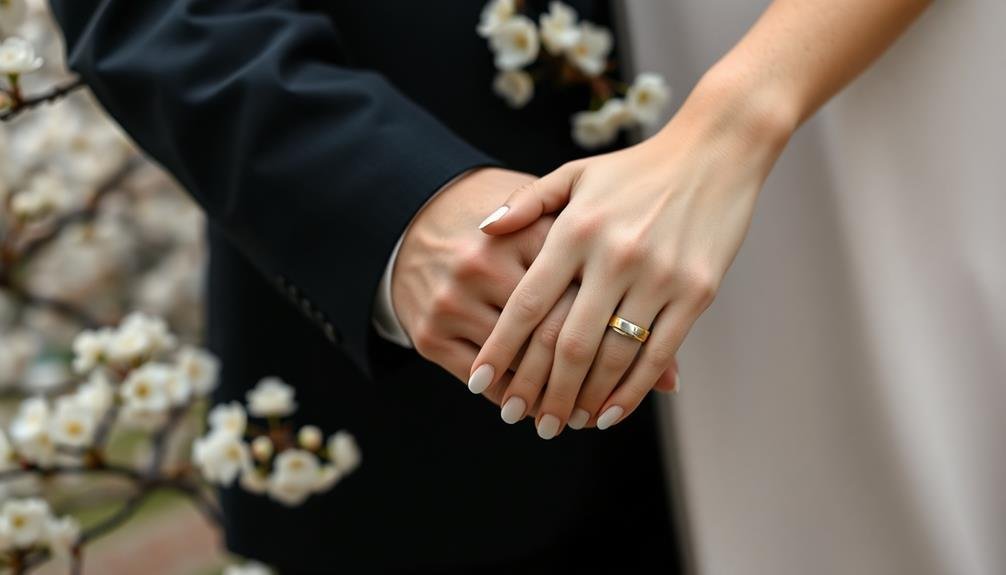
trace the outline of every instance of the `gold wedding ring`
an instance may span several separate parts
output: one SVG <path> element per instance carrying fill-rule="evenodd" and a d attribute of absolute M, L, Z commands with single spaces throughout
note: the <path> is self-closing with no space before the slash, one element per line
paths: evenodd
<path fill-rule="evenodd" d="M 608 325 L 612 330 L 621 335 L 634 339 L 643 344 L 647 339 L 650 333 L 648 329 L 644 328 L 626 320 L 616 315 L 612 315 L 608 323 Z"/>

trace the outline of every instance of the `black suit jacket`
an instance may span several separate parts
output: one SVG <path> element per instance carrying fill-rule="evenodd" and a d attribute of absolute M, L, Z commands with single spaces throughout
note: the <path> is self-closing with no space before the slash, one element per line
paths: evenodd
<path fill-rule="evenodd" d="M 501 163 L 516 169 L 542 174 L 581 154 L 569 138 L 569 115 L 588 103 L 582 91 L 543 88 L 525 110 L 512 111 L 492 91 L 493 63 L 485 41 L 474 33 L 483 1 L 161 0 L 53 0 L 54 12 L 65 33 L 70 66 L 83 76 L 101 103 L 147 153 L 169 170 L 206 210 L 210 223 L 209 344 L 224 361 L 219 399 L 239 398 L 262 376 L 276 374 L 296 386 L 301 407 L 297 420 L 355 433 L 365 454 L 362 467 L 330 492 L 292 510 L 234 489 L 223 492 L 230 549 L 295 572 L 477 571 L 542 568 L 554 573 L 611 563 L 622 566 L 650 560 L 665 573 L 676 561 L 652 407 L 647 401 L 634 416 L 609 431 L 568 431 L 552 442 L 540 441 L 528 423 L 511 427 L 500 422 L 497 409 L 429 362 L 377 338 L 371 323 L 374 296 L 392 247 L 419 208 L 443 183 L 473 167 Z M 601 2 L 572 2 L 584 17 L 604 23 L 610 18 Z"/>

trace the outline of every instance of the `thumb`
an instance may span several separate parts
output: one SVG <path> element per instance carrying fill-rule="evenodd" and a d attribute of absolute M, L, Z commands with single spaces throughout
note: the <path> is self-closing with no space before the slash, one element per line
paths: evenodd
<path fill-rule="evenodd" d="M 582 169 L 576 164 L 567 164 L 545 176 L 522 186 L 511 194 L 505 203 L 486 217 L 479 226 L 480 230 L 491 235 L 502 235 L 522 229 L 539 219 L 542 215 L 557 211 L 568 203 L 572 189 Z"/>

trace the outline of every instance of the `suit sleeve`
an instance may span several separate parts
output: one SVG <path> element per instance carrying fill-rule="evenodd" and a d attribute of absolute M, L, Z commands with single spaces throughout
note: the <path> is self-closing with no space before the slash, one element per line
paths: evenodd
<path fill-rule="evenodd" d="M 100 102 L 148 154 L 169 170 L 198 201 L 211 219 L 255 266 L 296 298 L 326 334 L 368 373 L 374 336 L 371 322 L 373 301 L 388 257 L 401 233 L 428 197 L 457 174 L 494 161 L 462 140 L 377 74 L 347 67 L 336 29 L 327 16 L 302 10 L 294 0 L 52 0 L 53 11 L 64 32 L 70 66 L 83 77 Z"/>

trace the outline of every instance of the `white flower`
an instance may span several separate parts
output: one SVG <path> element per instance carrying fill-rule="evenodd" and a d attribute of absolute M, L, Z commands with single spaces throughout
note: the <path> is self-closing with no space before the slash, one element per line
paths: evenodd
<path fill-rule="evenodd" d="M 192 455 L 193 461 L 199 468 L 204 477 L 207 481 L 229 487 L 242 471 L 248 470 L 251 466 L 249 447 L 239 437 L 225 430 L 215 429 L 207 435 L 195 441 L 193 445 Z"/>
<path fill-rule="evenodd" d="M 513 108 L 521 108 L 529 102 L 534 94 L 534 83 L 532 77 L 527 72 L 520 70 L 508 70 L 504 71 L 500 71 L 496 76 L 493 83 L 493 88 L 496 94 L 505 99 L 509 106 Z"/>
<path fill-rule="evenodd" d="M 27 5 L 25 0 L 2 0 L 0 3 L 0 32 L 4 35 L 9 35 L 15 31 L 25 20 L 27 13 Z"/>
<path fill-rule="evenodd" d="M 577 144 L 588 149 L 598 148 L 612 143 L 618 134 L 618 130 L 631 119 L 624 102 L 620 99 L 612 98 L 607 101 L 600 110 L 576 113 L 573 117 L 573 128 L 572 137 Z"/>
<path fill-rule="evenodd" d="M 11 439 L 17 448 L 19 453 L 27 460 L 42 466 L 46 466 L 52 463 L 55 458 L 55 449 L 50 433 L 51 414 L 49 404 L 44 398 L 36 397 L 23 400 L 10 426 Z"/>
<path fill-rule="evenodd" d="M 35 71 L 42 67 L 43 61 L 40 57 L 36 56 L 33 46 L 24 39 L 17 37 L 9 37 L 0 44 L 0 74 L 9 75 L 15 75 Z"/>
<path fill-rule="evenodd" d="M 67 516 L 57 519 L 52 517 L 46 521 L 45 528 L 45 539 L 53 553 L 59 557 L 64 557 L 69 556 L 80 535 L 80 525 L 73 517 Z"/>
<path fill-rule="evenodd" d="M 577 13 L 573 8 L 561 2 L 554 1 L 549 4 L 550 9 L 548 13 L 543 13 L 539 18 L 541 38 L 548 52 L 554 55 L 559 55 L 576 43 L 580 35 L 580 30 L 576 27 Z"/>
<path fill-rule="evenodd" d="M 74 401 L 82 407 L 87 409 L 96 417 L 101 417 L 111 406 L 114 400 L 114 389 L 107 377 L 102 371 L 93 371 L 87 381 L 80 385 L 74 394 Z"/>
<path fill-rule="evenodd" d="M 196 347 L 186 346 L 180 350 L 176 359 L 176 364 L 181 375 L 189 380 L 195 395 L 204 396 L 208 394 L 216 387 L 219 370 L 219 360 L 209 352 Z"/>
<path fill-rule="evenodd" d="M 268 477 L 252 467 L 243 471 L 239 479 L 239 486 L 250 493 L 259 495 L 267 493 L 268 487 Z"/>
<path fill-rule="evenodd" d="M 252 561 L 245 563 L 242 565 L 230 565 L 225 568 L 222 575 L 271 575 L 272 571 L 267 567 L 260 563 Z"/>
<path fill-rule="evenodd" d="M 498 27 L 515 15 L 515 7 L 514 0 L 491 0 L 483 9 L 480 18 L 480 22 L 477 28 L 477 32 L 480 36 L 488 38 L 498 29 Z"/>
<path fill-rule="evenodd" d="M 360 465 L 361 459 L 361 454 L 357 443 L 354 437 L 349 433 L 343 430 L 335 433 L 329 439 L 327 445 L 328 456 L 336 468 L 340 473 L 345 474 L 354 470 Z"/>
<path fill-rule="evenodd" d="M 539 51 L 539 41 L 535 23 L 525 16 L 518 15 L 511 18 L 497 27 L 490 36 L 490 45 L 495 55 L 495 66 L 502 70 L 514 70 L 522 67 L 534 61 Z"/>
<path fill-rule="evenodd" d="M 247 417 L 244 407 L 238 402 L 234 401 L 226 404 L 220 404 L 214 407 L 208 414 L 208 420 L 212 430 L 226 432 L 238 437 L 242 436 L 246 428 L 246 423 Z"/>
<path fill-rule="evenodd" d="M 61 178 L 51 171 L 47 170 L 34 175 L 29 182 L 27 189 L 14 195 L 11 201 L 11 211 L 18 218 L 24 220 L 35 220 L 40 219 L 64 207 L 69 201 L 66 184 Z"/>
<path fill-rule="evenodd" d="M 17 468 L 18 464 L 15 451 L 3 430 L 0 430 L 0 472 L 8 471 Z"/>
<path fill-rule="evenodd" d="M 176 377 L 174 370 L 168 365 L 156 363 L 148 363 L 130 372 L 120 388 L 119 393 L 125 408 L 137 414 L 146 413 L 152 415 L 162 414 L 168 410 L 172 404 L 169 387 L 171 380 Z"/>
<path fill-rule="evenodd" d="M 272 474 L 269 478 L 268 494 L 274 499 L 289 506 L 296 506 L 303 502 L 316 488 L 319 482 L 321 469 L 318 458 L 312 453 L 299 449 L 288 449 L 276 457 Z"/>
<path fill-rule="evenodd" d="M 321 467 L 315 487 L 314 486 L 315 492 L 322 492 L 327 491 L 334 487 L 343 476 L 343 473 L 334 465 L 329 464 Z"/>
<path fill-rule="evenodd" d="M 311 425 L 304 425 L 298 433 L 298 442 L 300 446 L 309 451 L 315 451 L 320 448 L 323 440 L 323 436 L 321 431 L 318 427 Z"/>
<path fill-rule="evenodd" d="M 670 97 L 670 90 L 662 76 L 652 73 L 642 73 L 637 76 L 634 82 L 627 92 L 626 101 L 630 114 L 640 123 L 647 126 L 654 126 L 661 118 L 662 112 Z"/>
<path fill-rule="evenodd" d="M 249 391 L 246 396 L 249 414 L 259 417 L 283 417 L 293 413 L 296 408 L 296 404 L 294 400 L 294 389 L 276 377 L 267 377 L 259 381 L 255 388 Z"/>
<path fill-rule="evenodd" d="M 99 330 L 86 330 L 77 335 L 73 342 L 74 359 L 73 364 L 74 371 L 78 373 L 87 373 L 96 367 L 103 359 L 114 333 L 110 328 L 104 328 Z"/>
<path fill-rule="evenodd" d="M 56 444 L 79 448 L 90 445 L 93 441 L 97 425 L 97 420 L 93 412 L 77 402 L 72 395 L 58 399 L 51 421 L 51 437 Z"/>
<path fill-rule="evenodd" d="M 267 436 L 263 435 L 254 438 L 251 445 L 253 457 L 262 462 L 267 462 L 274 452 L 274 446 L 271 439 Z"/>
<path fill-rule="evenodd" d="M 128 367 L 162 352 L 169 350 L 175 345 L 175 338 L 168 330 L 166 324 L 163 319 L 136 312 L 127 316 L 119 326 L 108 343 L 106 353 L 110 362 L 122 367 Z"/>
<path fill-rule="evenodd" d="M 16 500 L 9 500 L 5 502 L 0 513 L 0 531 L 4 531 L 6 535 L 14 546 L 20 548 L 26 548 L 34 545 L 42 540 L 45 534 L 46 521 L 50 515 L 50 508 L 44 500 L 35 498 Z"/>
<path fill-rule="evenodd" d="M 585 21 L 580 24 L 578 38 L 568 49 L 566 53 L 569 60 L 588 76 L 597 76 L 605 70 L 607 63 L 607 59 L 612 47 L 612 34 L 605 28 Z"/>
<path fill-rule="evenodd" d="M 174 406 L 183 406 L 187 404 L 192 395 L 192 385 L 189 379 L 183 376 L 175 365 L 164 366 L 168 371 L 168 378 L 167 388 L 168 394 Z"/>

